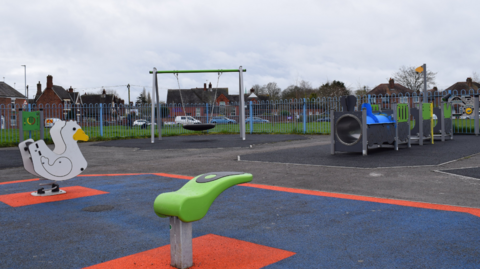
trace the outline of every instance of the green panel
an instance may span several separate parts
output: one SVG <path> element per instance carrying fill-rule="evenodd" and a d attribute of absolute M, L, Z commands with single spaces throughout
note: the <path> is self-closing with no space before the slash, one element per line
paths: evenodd
<path fill-rule="evenodd" d="M 22 116 L 23 130 L 26 131 L 36 131 L 40 130 L 40 112 L 24 112 L 26 111 L 22 112 Z"/>
<path fill-rule="evenodd" d="M 452 108 L 451 104 L 449 107 L 448 103 L 444 103 L 444 118 L 451 118 L 451 114 Z"/>
<path fill-rule="evenodd" d="M 431 109 L 430 105 L 432 104 L 429 103 L 422 103 L 422 116 L 423 120 L 427 120 L 431 119 Z"/>
<path fill-rule="evenodd" d="M 157 71 L 157 74 L 164 73 L 216 73 L 220 72 L 224 73 L 231 72 L 239 72 L 239 69 L 220 69 L 216 70 L 182 70 L 164 71 Z M 241 71 L 245 72 L 248 70 L 244 69 Z M 149 71 L 150 74 L 154 73 L 152 72 L 154 71 Z"/>
<path fill-rule="evenodd" d="M 206 214 L 213 201 L 226 189 L 235 185 L 252 181 L 253 175 L 245 172 L 244 174 L 227 176 L 210 182 L 202 183 L 195 182 L 201 175 L 193 179 L 177 191 L 164 193 L 160 194 L 154 201 L 154 212 L 160 217 L 176 216 L 184 222 L 192 222 L 202 219 Z"/>
<path fill-rule="evenodd" d="M 397 122 L 407 122 L 409 117 L 409 109 L 407 104 L 398 104 L 397 107 Z"/>
<path fill-rule="evenodd" d="M 373 104 L 371 105 L 372 111 L 372 112 L 376 112 L 380 111 L 379 105 L 377 104 Z"/>

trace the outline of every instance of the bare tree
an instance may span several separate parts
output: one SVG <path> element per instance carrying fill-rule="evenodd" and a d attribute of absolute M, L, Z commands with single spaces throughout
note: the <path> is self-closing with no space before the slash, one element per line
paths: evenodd
<path fill-rule="evenodd" d="M 324 97 L 336 97 L 345 96 L 350 94 L 350 90 L 348 89 L 347 88 L 343 82 L 334 80 L 332 83 L 328 82 L 320 86 L 318 90 L 318 96 L 323 98 Z"/>
<path fill-rule="evenodd" d="M 271 82 L 264 86 L 268 95 L 270 100 L 276 100 L 280 99 L 280 97 L 281 89 L 278 87 L 276 82 Z"/>
<path fill-rule="evenodd" d="M 152 103 L 151 93 L 149 92 L 148 91 L 147 98 L 147 103 L 150 104 Z"/>
<path fill-rule="evenodd" d="M 295 98 L 307 98 L 311 95 L 313 91 L 313 87 L 312 87 L 310 82 L 303 80 L 302 79 L 298 85 L 299 93 L 297 90 L 297 97 Z"/>
<path fill-rule="evenodd" d="M 472 81 L 478 83 L 480 83 L 480 77 L 478 73 L 474 71 L 472 74 Z"/>
<path fill-rule="evenodd" d="M 424 74 L 416 72 L 414 66 L 408 67 L 402 66 L 393 76 L 394 80 L 398 83 L 418 93 L 419 93 L 423 90 L 424 80 Z M 431 86 L 435 86 L 435 77 L 437 73 L 431 71 L 427 71 L 427 89 Z"/>
<path fill-rule="evenodd" d="M 296 92 L 298 91 L 298 87 L 295 85 L 291 85 L 289 86 L 283 90 L 281 94 L 281 98 L 286 100 L 295 99 L 296 97 Z"/>
<path fill-rule="evenodd" d="M 252 86 L 252 90 L 253 89 L 256 91 L 254 92 L 257 96 L 260 95 L 265 95 L 267 94 L 267 90 L 265 85 L 263 86 L 258 85 L 260 84 L 256 84 Z"/>
<path fill-rule="evenodd" d="M 354 93 L 357 96 L 362 96 L 367 95 L 367 94 L 371 89 L 367 86 L 365 85 L 363 86 L 359 84 L 357 87 L 357 88 Z"/>

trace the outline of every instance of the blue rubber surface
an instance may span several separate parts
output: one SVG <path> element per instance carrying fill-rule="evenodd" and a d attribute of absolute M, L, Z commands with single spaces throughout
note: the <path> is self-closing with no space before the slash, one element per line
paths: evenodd
<path fill-rule="evenodd" d="M 480 268 L 480 218 L 469 214 L 315 196 L 236 186 L 227 190 L 217 198 L 204 219 L 193 223 L 193 238 L 210 233 L 295 252 L 297 254 L 265 268 Z M 109 192 L 109 194 L 14 208 L 0 202 L 0 268 L 81 268 L 169 244 L 169 220 L 157 217 L 153 210 L 153 202 L 157 195 L 163 192 L 177 190 L 188 181 L 151 175 L 137 176 L 89 177 L 76 178 L 65 182 L 61 186 L 81 186 Z M 38 181 L 0 185 L 0 194 L 6 194 L 31 191 L 38 188 Z M 99 205 L 114 206 L 110 211 L 88 212 L 81 209 Z"/>

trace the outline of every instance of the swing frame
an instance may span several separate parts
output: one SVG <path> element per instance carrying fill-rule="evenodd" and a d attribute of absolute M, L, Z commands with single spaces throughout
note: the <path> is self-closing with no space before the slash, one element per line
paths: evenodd
<path fill-rule="evenodd" d="M 158 71 L 154 66 L 153 71 L 148 72 L 153 75 L 152 82 L 152 99 L 156 101 L 158 107 L 156 121 L 159 134 L 158 140 L 162 140 L 162 132 L 160 118 L 160 106 L 158 88 L 158 81 L 157 74 L 194 73 L 239 73 L 239 81 L 240 117 L 239 128 L 240 126 L 240 136 L 242 140 L 245 140 L 245 104 L 244 95 L 242 89 L 244 88 L 243 77 L 243 72 L 246 72 L 246 69 L 243 69 L 241 65 L 238 69 L 229 69 L 207 70 L 182 70 L 162 71 Z M 154 134 L 155 130 L 154 124 L 155 120 L 155 102 L 152 102 L 151 121 L 151 143 L 153 144 L 155 140 Z"/>

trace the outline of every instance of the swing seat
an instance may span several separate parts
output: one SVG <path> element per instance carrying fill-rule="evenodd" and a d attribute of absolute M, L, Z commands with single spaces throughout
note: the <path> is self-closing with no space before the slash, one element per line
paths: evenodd
<path fill-rule="evenodd" d="M 195 131 L 199 131 L 208 130 L 213 128 L 217 125 L 210 123 L 204 123 L 202 124 L 187 124 L 183 125 L 183 128 L 188 130 Z"/>

